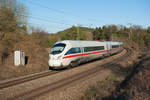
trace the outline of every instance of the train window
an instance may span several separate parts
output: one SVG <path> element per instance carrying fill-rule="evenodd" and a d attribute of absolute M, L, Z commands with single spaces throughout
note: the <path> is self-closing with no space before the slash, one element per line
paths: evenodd
<path fill-rule="evenodd" d="M 61 53 L 64 49 L 66 45 L 67 44 L 59 43 L 57 44 L 55 44 L 51 49 L 51 53 L 49 54 L 53 54 L 53 55 Z"/>
<path fill-rule="evenodd" d="M 81 53 L 81 49 L 79 48 L 71 48 L 70 51 L 69 49 L 65 55 L 73 54 L 80 53 Z"/>
<path fill-rule="evenodd" d="M 84 52 L 96 51 L 100 50 L 104 50 L 104 46 L 96 46 L 94 47 L 84 47 Z"/>
<path fill-rule="evenodd" d="M 112 45 L 112 48 L 119 48 L 119 45 Z"/>

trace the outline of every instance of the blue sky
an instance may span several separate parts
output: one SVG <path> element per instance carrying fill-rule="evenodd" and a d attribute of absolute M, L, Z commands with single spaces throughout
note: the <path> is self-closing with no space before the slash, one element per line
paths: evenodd
<path fill-rule="evenodd" d="M 33 26 L 38 27 L 50 33 L 54 33 L 60 31 L 61 31 L 72 26 L 73 25 L 77 25 L 89 27 L 95 27 L 112 24 L 129 26 L 129 22 L 130 23 L 143 26 L 144 28 L 150 26 L 150 0 L 19 0 L 27 7 L 28 17 L 28 22 Z"/>

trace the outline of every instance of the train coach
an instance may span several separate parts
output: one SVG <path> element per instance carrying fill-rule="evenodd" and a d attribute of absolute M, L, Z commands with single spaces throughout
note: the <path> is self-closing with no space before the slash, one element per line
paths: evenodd
<path fill-rule="evenodd" d="M 68 67 L 72 67 L 77 66 L 82 63 L 83 63 L 96 59 L 115 54 L 119 52 L 123 49 L 123 43 L 121 42 L 107 42 L 93 41 L 89 41 L 71 40 L 65 40 L 63 41 L 59 41 L 54 44 L 51 49 L 49 56 L 49 60 L 48 62 L 50 67 L 53 68 L 60 69 L 58 68 Z"/>

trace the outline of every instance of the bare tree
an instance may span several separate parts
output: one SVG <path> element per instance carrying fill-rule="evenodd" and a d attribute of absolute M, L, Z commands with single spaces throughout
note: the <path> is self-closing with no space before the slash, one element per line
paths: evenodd
<path fill-rule="evenodd" d="M 0 31 L 7 32 L 5 31 L 12 32 L 16 30 L 18 28 L 24 27 L 24 26 L 26 23 L 26 19 L 27 13 L 24 11 L 26 11 L 24 6 L 16 0 L 0 0 L 0 23 L 1 21 L 0 26 Z"/>

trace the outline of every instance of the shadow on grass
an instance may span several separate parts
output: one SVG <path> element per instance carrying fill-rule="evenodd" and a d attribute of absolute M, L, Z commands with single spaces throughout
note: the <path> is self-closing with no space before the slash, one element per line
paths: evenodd
<path fill-rule="evenodd" d="M 134 67 L 128 71 L 129 73 L 126 77 L 119 85 L 120 86 L 117 86 L 115 90 L 112 94 L 112 95 L 102 98 L 102 100 L 129 100 L 128 94 L 126 94 L 126 90 L 131 90 L 129 89 L 131 88 L 127 89 L 128 85 L 129 87 L 130 82 L 134 81 L 137 82 L 132 78 L 135 78 L 133 77 L 137 75 L 135 74 L 137 74 L 144 69 L 145 69 L 147 68 L 143 65 L 144 63 L 145 62 L 150 60 L 150 57 L 146 57 L 148 58 L 144 58 L 138 63 L 133 65 Z M 149 66 L 148 64 L 147 66 Z"/>

